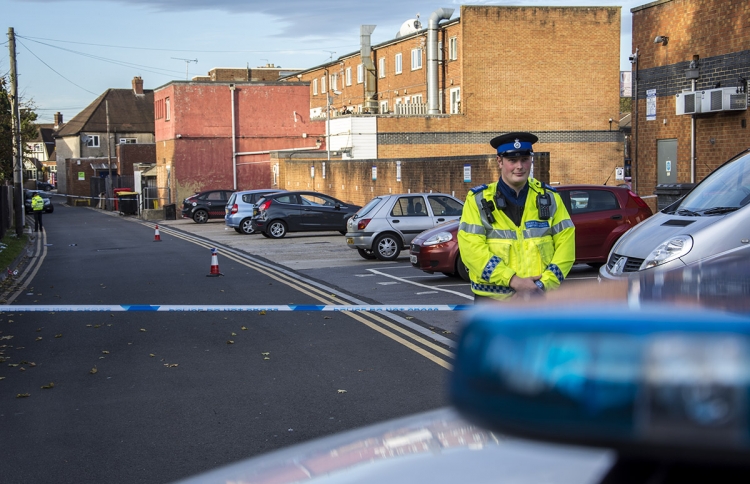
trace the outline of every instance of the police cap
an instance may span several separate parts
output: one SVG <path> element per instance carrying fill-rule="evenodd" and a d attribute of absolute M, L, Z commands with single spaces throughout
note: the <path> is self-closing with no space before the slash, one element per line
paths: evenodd
<path fill-rule="evenodd" d="M 532 144 L 538 141 L 538 137 L 530 133 L 524 132 L 512 132 L 493 138 L 490 142 L 491 146 L 496 149 L 499 156 L 510 157 L 527 156 L 533 153 Z"/>

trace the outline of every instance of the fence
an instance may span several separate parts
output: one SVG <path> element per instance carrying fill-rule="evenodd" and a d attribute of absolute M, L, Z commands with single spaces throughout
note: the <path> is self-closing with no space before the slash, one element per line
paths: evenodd
<path fill-rule="evenodd" d="M 171 189 L 167 187 L 148 186 L 144 186 L 141 191 L 142 209 L 156 209 L 161 208 L 170 203 L 171 197 Z"/>
<path fill-rule="evenodd" d="M 14 188 L 10 186 L 0 186 L 0 240 L 4 237 L 7 231 L 13 224 L 14 211 L 13 207 L 14 201 L 13 194 L 14 196 Z"/>

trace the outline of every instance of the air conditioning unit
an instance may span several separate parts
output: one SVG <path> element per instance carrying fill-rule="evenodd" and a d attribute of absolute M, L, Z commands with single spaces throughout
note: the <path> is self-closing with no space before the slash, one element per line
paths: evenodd
<path fill-rule="evenodd" d="M 676 95 L 676 114 L 681 115 L 699 113 L 701 112 L 702 105 L 703 91 L 685 91 Z"/>
<path fill-rule="evenodd" d="M 721 88 L 706 90 L 702 102 L 702 113 L 736 110 L 747 110 L 747 93 L 738 93 L 736 87 L 728 87 L 726 88 Z"/>

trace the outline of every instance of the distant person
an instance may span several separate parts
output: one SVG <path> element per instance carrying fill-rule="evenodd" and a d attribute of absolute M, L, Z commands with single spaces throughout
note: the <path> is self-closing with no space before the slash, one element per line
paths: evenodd
<path fill-rule="evenodd" d="M 43 230 L 42 216 L 44 208 L 44 200 L 37 191 L 35 192 L 31 200 L 31 204 L 32 210 L 34 214 L 35 224 L 35 233 Z"/>

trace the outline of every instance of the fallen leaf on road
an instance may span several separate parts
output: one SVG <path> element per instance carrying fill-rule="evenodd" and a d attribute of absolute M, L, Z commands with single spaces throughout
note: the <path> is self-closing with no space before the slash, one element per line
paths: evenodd
<path fill-rule="evenodd" d="M 259 313 L 259 315 L 265 315 L 266 313 L 266 311 L 265 310 L 261 310 Z"/>
<path fill-rule="evenodd" d="M 140 331 L 142 332 L 146 332 L 146 329 L 141 328 Z"/>
<path fill-rule="evenodd" d="M 264 360 L 270 360 L 270 357 L 264 357 Z"/>
<path fill-rule="evenodd" d="M 231 336 L 236 336 L 237 334 L 233 332 L 232 331 Z"/>
<path fill-rule="evenodd" d="M 164 366 L 169 368 L 178 367 L 178 364 L 164 364 Z"/>
<path fill-rule="evenodd" d="M 347 391 L 342 389 L 340 389 L 336 391 L 340 394 L 347 393 Z"/>
<path fill-rule="evenodd" d="M 20 393 L 16 395 L 16 398 L 23 398 L 30 397 L 30 394 L 28 393 Z"/>
<path fill-rule="evenodd" d="M 40 328 L 36 329 L 36 332 L 41 332 L 41 330 L 43 329 Z"/>
<path fill-rule="evenodd" d="M 242 329 L 240 330 L 246 330 L 248 329 L 244 326 L 240 328 Z"/>
<path fill-rule="evenodd" d="M 232 340 L 227 340 L 227 344 L 234 344 L 234 341 Z"/>
<path fill-rule="evenodd" d="M 267 356 L 270 355 L 270 352 L 265 352 L 261 353 L 263 356 Z"/>
<path fill-rule="evenodd" d="M 1 380 L 5 379 L 7 377 L 1 376 L 0 379 Z"/>
<path fill-rule="evenodd" d="M 0 340 L 9 340 L 13 338 L 13 336 L 11 335 L 8 335 L 0 337 Z"/>
<path fill-rule="evenodd" d="M 98 372 L 98 370 L 95 365 L 89 372 L 90 374 L 94 374 Z"/>
<path fill-rule="evenodd" d="M 155 354 L 151 354 L 148 356 L 152 357 L 155 357 Z"/>
<path fill-rule="evenodd" d="M 19 370 L 22 371 L 26 371 L 26 368 L 24 367 L 20 367 Z"/>
<path fill-rule="evenodd" d="M 406 316 L 406 319 L 409 320 L 410 320 L 415 318 L 411 316 Z"/>
<path fill-rule="evenodd" d="M 92 325 L 91 324 L 87 324 L 86 327 L 91 327 Z"/>
<path fill-rule="evenodd" d="M 94 328 L 98 328 L 101 327 L 101 324 L 98 324 L 94 325 Z"/>
<path fill-rule="evenodd" d="M 35 362 L 30 362 L 27 364 L 31 367 L 35 367 L 36 366 Z"/>
<path fill-rule="evenodd" d="M 103 350 L 102 353 L 105 354 L 110 354 L 110 351 L 106 350 Z"/>
<path fill-rule="evenodd" d="M 325 316 L 324 319 L 331 319 L 331 317 L 327 316 Z"/>
<path fill-rule="evenodd" d="M 52 382 L 51 382 L 47 385 L 41 386 L 41 389 L 52 389 L 54 387 L 54 383 Z"/>
<path fill-rule="evenodd" d="M 10 367 L 15 367 L 19 366 L 19 364 L 9 364 Z"/>
<path fill-rule="evenodd" d="M 60 338 L 64 335 L 60 334 L 57 334 L 56 333 L 55 338 Z"/>
<path fill-rule="evenodd" d="M 42 337 L 38 337 L 37 336 L 36 341 L 39 341 L 43 339 Z"/>
<path fill-rule="evenodd" d="M 441 332 L 444 334 L 451 334 L 451 331 L 446 331 L 448 330 Z"/>

